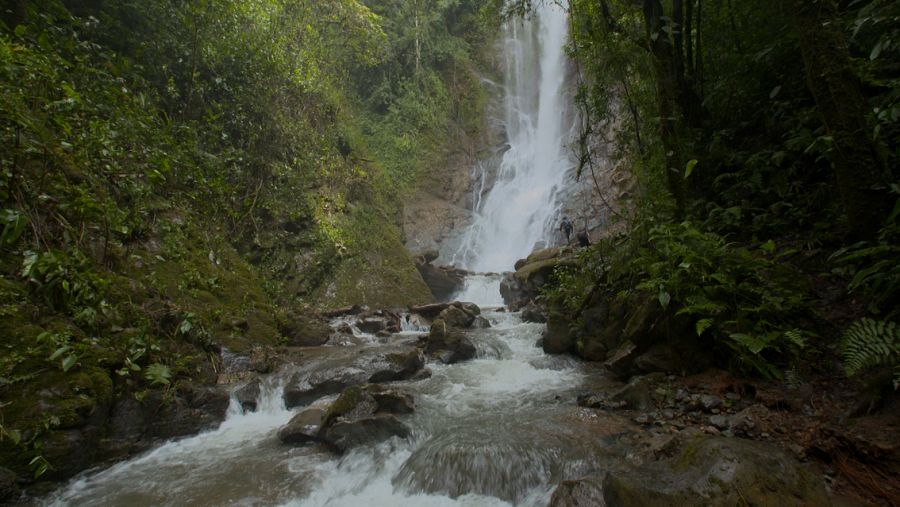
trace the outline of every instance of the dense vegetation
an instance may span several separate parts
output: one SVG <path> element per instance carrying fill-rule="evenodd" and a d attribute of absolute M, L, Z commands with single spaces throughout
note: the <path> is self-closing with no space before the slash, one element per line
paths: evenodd
<path fill-rule="evenodd" d="M 719 353 L 719 363 L 765 377 L 781 377 L 786 370 L 828 370 L 832 362 L 819 359 L 845 354 L 848 374 L 880 372 L 881 386 L 900 380 L 900 343 L 894 323 L 900 314 L 900 247 L 898 166 L 900 150 L 900 77 L 897 70 L 900 5 L 882 0 L 769 2 L 573 0 L 570 7 L 573 37 L 569 50 L 579 66 L 582 82 L 578 99 L 586 119 L 581 145 L 582 171 L 592 170 L 591 159 L 606 125 L 616 125 L 618 157 L 629 161 L 635 181 L 626 235 L 606 239 L 582 255 L 579 267 L 559 270 L 561 285 L 547 292 L 548 301 L 574 317 L 601 294 L 627 302 L 637 311 L 649 299 L 659 310 L 689 323 L 693 333 Z M 514 4 L 527 11 L 528 3 Z"/>
<path fill-rule="evenodd" d="M 483 98 L 475 77 L 477 48 L 487 41 L 477 2 L 464 0 L 433 2 L 354 1 L 208 0 L 198 2 L 74 0 L 31 2 L 4 2 L 0 49 L 0 350 L 0 466 L 46 478 L 69 476 L 98 457 L 87 451 L 102 434 L 75 433 L 125 398 L 143 399 L 163 391 L 163 403 L 175 400 L 194 383 L 215 382 L 221 347 L 242 353 L 304 331 L 309 306 L 361 303 L 389 305 L 428 301 L 430 296 L 402 244 L 396 221 L 402 202 L 395 196 L 414 187 L 426 167 L 458 136 L 481 128 Z M 89 454 L 77 465 L 67 466 L 73 454 Z"/>

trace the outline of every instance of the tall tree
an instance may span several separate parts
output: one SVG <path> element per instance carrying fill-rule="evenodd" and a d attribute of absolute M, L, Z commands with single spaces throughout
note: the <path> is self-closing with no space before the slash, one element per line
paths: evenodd
<path fill-rule="evenodd" d="M 860 238 L 871 238 L 876 234 L 887 214 L 889 204 L 885 181 L 888 172 L 886 159 L 879 150 L 868 121 L 867 104 L 852 66 L 846 41 L 841 30 L 833 0 L 794 0 L 794 16 L 806 70 L 807 84 L 813 95 L 824 123 L 833 141 L 833 162 L 838 191 L 854 235 Z"/>

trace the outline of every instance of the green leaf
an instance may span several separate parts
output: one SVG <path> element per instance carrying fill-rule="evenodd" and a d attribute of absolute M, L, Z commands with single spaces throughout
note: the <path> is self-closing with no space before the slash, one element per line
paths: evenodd
<path fill-rule="evenodd" d="M 765 252 L 769 254 L 773 253 L 776 249 L 776 245 L 774 241 L 771 239 L 759 247 Z"/>
<path fill-rule="evenodd" d="M 671 297 L 669 293 L 664 290 L 661 290 L 658 296 L 659 301 L 661 305 L 663 308 L 667 308 L 671 300 Z"/>
<path fill-rule="evenodd" d="M 71 350 L 71 346 L 66 345 L 59 347 L 49 358 L 50 361 L 53 361 L 57 359 L 63 355 Z"/>
<path fill-rule="evenodd" d="M 698 320 L 695 326 L 697 335 L 701 336 L 705 330 L 707 330 L 713 323 L 713 319 L 710 319 L 702 319 Z"/>
<path fill-rule="evenodd" d="M 29 462 L 29 466 L 33 467 L 34 473 L 34 478 L 38 478 L 44 474 L 48 470 L 50 465 L 48 461 L 42 456 L 36 456 Z"/>
<path fill-rule="evenodd" d="M 780 92 L 782 88 L 780 85 L 774 88 L 770 93 L 769 97 L 770 99 L 774 99 Z"/>
<path fill-rule="evenodd" d="M 145 373 L 145 378 L 153 384 L 156 385 L 169 385 L 172 373 L 168 366 L 159 363 L 155 363 L 147 366 Z"/>
<path fill-rule="evenodd" d="M 22 440 L 22 436 L 20 431 L 15 429 L 11 429 L 9 430 L 5 430 L 6 435 L 7 435 L 14 445 L 18 445 Z"/>
<path fill-rule="evenodd" d="M 874 46 L 869 57 L 871 61 L 877 59 L 884 48 L 885 42 L 883 38 Z"/>
<path fill-rule="evenodd" d="M 698 163 L 698 160 L 694 159 L 692 159 L 687 163 L 685 172 L 684 177 L 686 179 L 690 176 Z"/>
<path fill-rule="evenodd" d="M 70 369 L 75 365 L 78 359 L 77 355 L 70 355 L 65 357 L 62 361 L 61 365 L 64 372 L 66 372 Z"/>

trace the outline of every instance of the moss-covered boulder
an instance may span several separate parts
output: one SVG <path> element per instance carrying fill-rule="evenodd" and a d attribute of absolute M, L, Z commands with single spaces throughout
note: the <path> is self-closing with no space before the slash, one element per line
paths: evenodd
<path fill-rule="evenodd" d="M 552 354 L 557 354 L 574 353 L 576 348 L 576 337 L 571 328 L 572 323 L 568 318 L 559 312 L 551 311 L 548 316 L 547 322 L 547 326 L 542 336 L 541 344 L 545 353 Z"/>
<path fill-rule="evenodd" d="M 278 317 L 278 327 L 284 339 L 284 343 L 289 346 L 297 346 L 301 347 L 314 346 L 320 346 L 327 342 L 333 331 L 326 320 L 310 312 L 289 311 L 284 313 Z"/>
<path fill-rule="evenodd" d="M 324 415 L 316 437 L 329 444 L 334 449 L 342 453 L 355 446 L 381 441 L 393 437 L 407 438 L 411 432 L 394 414 L 410 413 L 413 409 L 413 400 L 408 394 L 374 385 L 354 386 L 345 389 Z"/>
<path fill-rule="evenodd" d="M 310 407 L 299 412 L 290 420 L 288 424 L 279 429 L 278 437 L 281 442 L 287 444 L 303 444 L 323 441 L 318 437 L 318 433 L 326 413 L 324 409 L 316 407 Z"/>
<path fill-rule="evenodd" d="M 477 350 L 465 333 L 458 328 L 453 327 L 449 325 L 442 319 L 436 319 L 432 325 L 426 343 L 425 353 L 430 356 L 435 357 L 445 364 L 450 364 L 474 358 Z"/>

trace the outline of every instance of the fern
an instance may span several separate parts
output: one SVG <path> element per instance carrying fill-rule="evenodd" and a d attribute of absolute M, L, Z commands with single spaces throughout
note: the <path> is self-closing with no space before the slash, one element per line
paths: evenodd
<path fill-rule="evenodd" d="M 900 384 L 900 327 L 896 322 L 876 321 L 867 317 L 852 324 L 845 333 L 842 340 L 842 350 L 845 370 L 848 376 L 855 376 L 861 372 L 877 366 L 889 366 L 893 369 L 895 390 Z"/>

